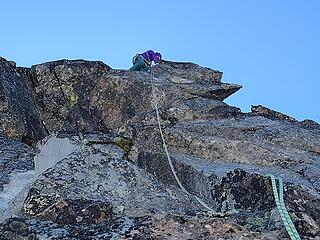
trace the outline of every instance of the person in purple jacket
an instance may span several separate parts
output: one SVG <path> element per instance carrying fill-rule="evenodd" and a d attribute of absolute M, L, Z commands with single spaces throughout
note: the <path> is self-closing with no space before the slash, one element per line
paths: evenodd
<path fill-rule="evenodd" d="M 149 71 L 153 61 L 156 64 L 161 61 L 162 57 L 160 53 L 152 51 L 153 50 L 149 50 L 141 54 L 137 54 L 132 58 L 133 66 L 128 70 L 135 71 Z"/>

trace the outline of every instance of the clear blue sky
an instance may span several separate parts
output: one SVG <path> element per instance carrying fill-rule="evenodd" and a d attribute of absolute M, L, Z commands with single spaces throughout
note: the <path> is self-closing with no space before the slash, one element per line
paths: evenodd
<path fill-rule="evenodd" d="M 242 84 L 243 89 L 225 101 L 229 104 L 240 107 L 244 112 L 250 111 L 250 105 L 260 104 L 302 120 L 308 118 L 320 122 L 320 93 L 320 0 L 225 0 L 187 1 L 163 0 L 159 1 L 89 0 L 59 0 L 51 1 L 37 0 L 1 1 L 0 12 L 1 19 L 0 56 L 16 61 L 19 66 L 29 66 L 39 63 L 59 59 L 76 59 L 101 60 L 114 68 L 129 68 L 133 54 L 149 49 L 160 51 L 165 59 L 176 61 L 189 61 L 224 72 L 223 82 Z"/>

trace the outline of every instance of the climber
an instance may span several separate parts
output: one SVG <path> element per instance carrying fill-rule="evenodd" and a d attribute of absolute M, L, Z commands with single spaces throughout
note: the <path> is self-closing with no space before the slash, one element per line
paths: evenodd
<path fill-rule="evenodd" d="M 162 57 L 160 53 L 152 51 L 153 50 L 149 50 L 141 54 L 137 54 L 132 58 L 133 65 L 129 70 L 133 71 L 137 70 L 138 71 L 150 71 L 150 67 L 152 66 L 152 62 L 154 62 L 156 64 L 160 62 Z"/>

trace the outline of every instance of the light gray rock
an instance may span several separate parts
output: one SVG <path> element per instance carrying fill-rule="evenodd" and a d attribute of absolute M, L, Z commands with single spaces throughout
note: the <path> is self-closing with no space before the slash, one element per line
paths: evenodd
<path fill-rule="evenodd" d="M 36 156 L 34 149 L 24 146 L 20 143 L 20 149 L 16 147 L 19 152 L 24 148 L 26 160 L 22 157 L 19 159 L 15 159 L 14 156 L 7 156 L 6 162 L 2 162 L 3 174 L 5 174 L 5 181 L 1 182 L 3 190 L 0 194 L 0 217 L 0 222 L 11 216 L 19 215 L 24 201 L 33 182 L 46 170 L 55 166 L 58 162 L 67 157 L 71 154 L 75 154 L 79 150 L 75 144 L 68 138 L 57 138 L 54 136 L 50 136 L 40 148 L 39 152 Z M 5 157 L 8 154 L 9 150 L 4 148 Z M 16 146 L 13 144 L 19 145 L 15 141 L 11 140 L 11 145 Z M 24 167 L 25 161 L 29 164 Z"/>
<path fill-rule="evenodd" d="M 76 149 L 81 149 L 81 152 L 74 152 L 74 154 L 62 160 L 43 174 L 33 185 L 26 200 L 24 207 L 26 213 L 32 216 L 39 215 L 42 211 L 61 199 L 74 201 L 80 199 L 106 202 L 115 207 L 120 206 L 124 207 L 124 213 L 129 216 L 142 216 L 148 213 L 157 212 L 179 213 L 182 214 L 191 209 L 195 210 L 197 206 L 190 204 L 190 198 L 180 191 L 171 187 L 165 186 L 157 181 L 155 177 L 138 168 L 135 164 L 127 161 L 124 156 L 122 149 L 114 144 L 108 144 L 102 149 L 95 144 L 91 147 L 80 143 Z M 39 202 L 43 202 L 40 207 Z M 40 201 L 37 199 L 44 199 Z"/>
<path fill-rule="evenodd" d="M 35 159 L 36 170 L 24 170 L 37 172 L 27 188 L 25 201 L 19 200 L 18 204 L 23 205 L 23 214 L 18 218 L 10 218 L 0 225 L 0 238 L 16 235 L 22 238 L 63 239 L 135 238 L 143 239 L 286 239 L 288 235 L 277 213 L 269 175 L 281 176 L 284 181 L 285 204 L 300 235 L 305 239 L 316 239 L 320 232 L 320 176 L 317 170 L 320 166 L 320 125 L 311 120 L 299 122 L 291 117 L 262 106 L 254 107 L 251 113 L 243 113 L 236 107 L 227 105 L 223 100 L 240 89 L 240 85 L 221 82 L 222 73 L 196 64 L 164 61 L 153 68 L 153 80 L 150 73 L 112 69 L 103 63 L 80 60 L 62 60 L 36 65 L 29 68 L 15 68 L 5 61 L 3 66 L 9 71 L 1 75 L 4 83 L 13 76 L 24 76 L 25 87 L 33 94 L 35 106 L 46 129 L 44 136 L 50 133 L 56 133 L 54 142 L 47 142 Z M 158 107 L 161 127 L 178 178 L 190 194 L 187 194 L 178 187 L 164 151 L 155 110 L 155 102 Z M 195 194 L 213 209 L 225 214 L 223 218 L 209 213 L 195 200 Z M 15 156 L 9 148 L 4 147 L 5 156 L 10 156 L 5 162 L 14 162 Z M 10 105 L 6 97 L 0 106 L 0 111 L 7 113 Z M 3 181 L 7 187 L 14 182 L 4 176 Z M 30 157 L 37 151 L 32 148 L 25 148 Z M 1 115 L 3 120 L 8 115 Z"/>
<path fill-rule="evenodd" d="M 10 180 L 9 181 L 9 176 L 12 172 L 17 171 L 26 171 L 34 169 L 33 157 L 36 155 L 37 151 L 29 146 L 25 144 L 15 140 L 9 139 L 5 136 L 0 136 L 0 195 L 3 188 L 3 184 L 8 184 Z"/>

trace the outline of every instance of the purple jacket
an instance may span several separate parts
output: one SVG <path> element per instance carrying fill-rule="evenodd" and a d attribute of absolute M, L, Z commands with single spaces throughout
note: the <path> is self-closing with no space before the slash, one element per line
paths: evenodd
<path fill-rule="evenodd" d="M 144 59 L 150 63 L 153 61 L 154 63 L 158 63 L 159 62 L 155 53 L 153 52 L 155 51 L 149 50 L 145 52 L 141 54 L 140 54 Z"/>

